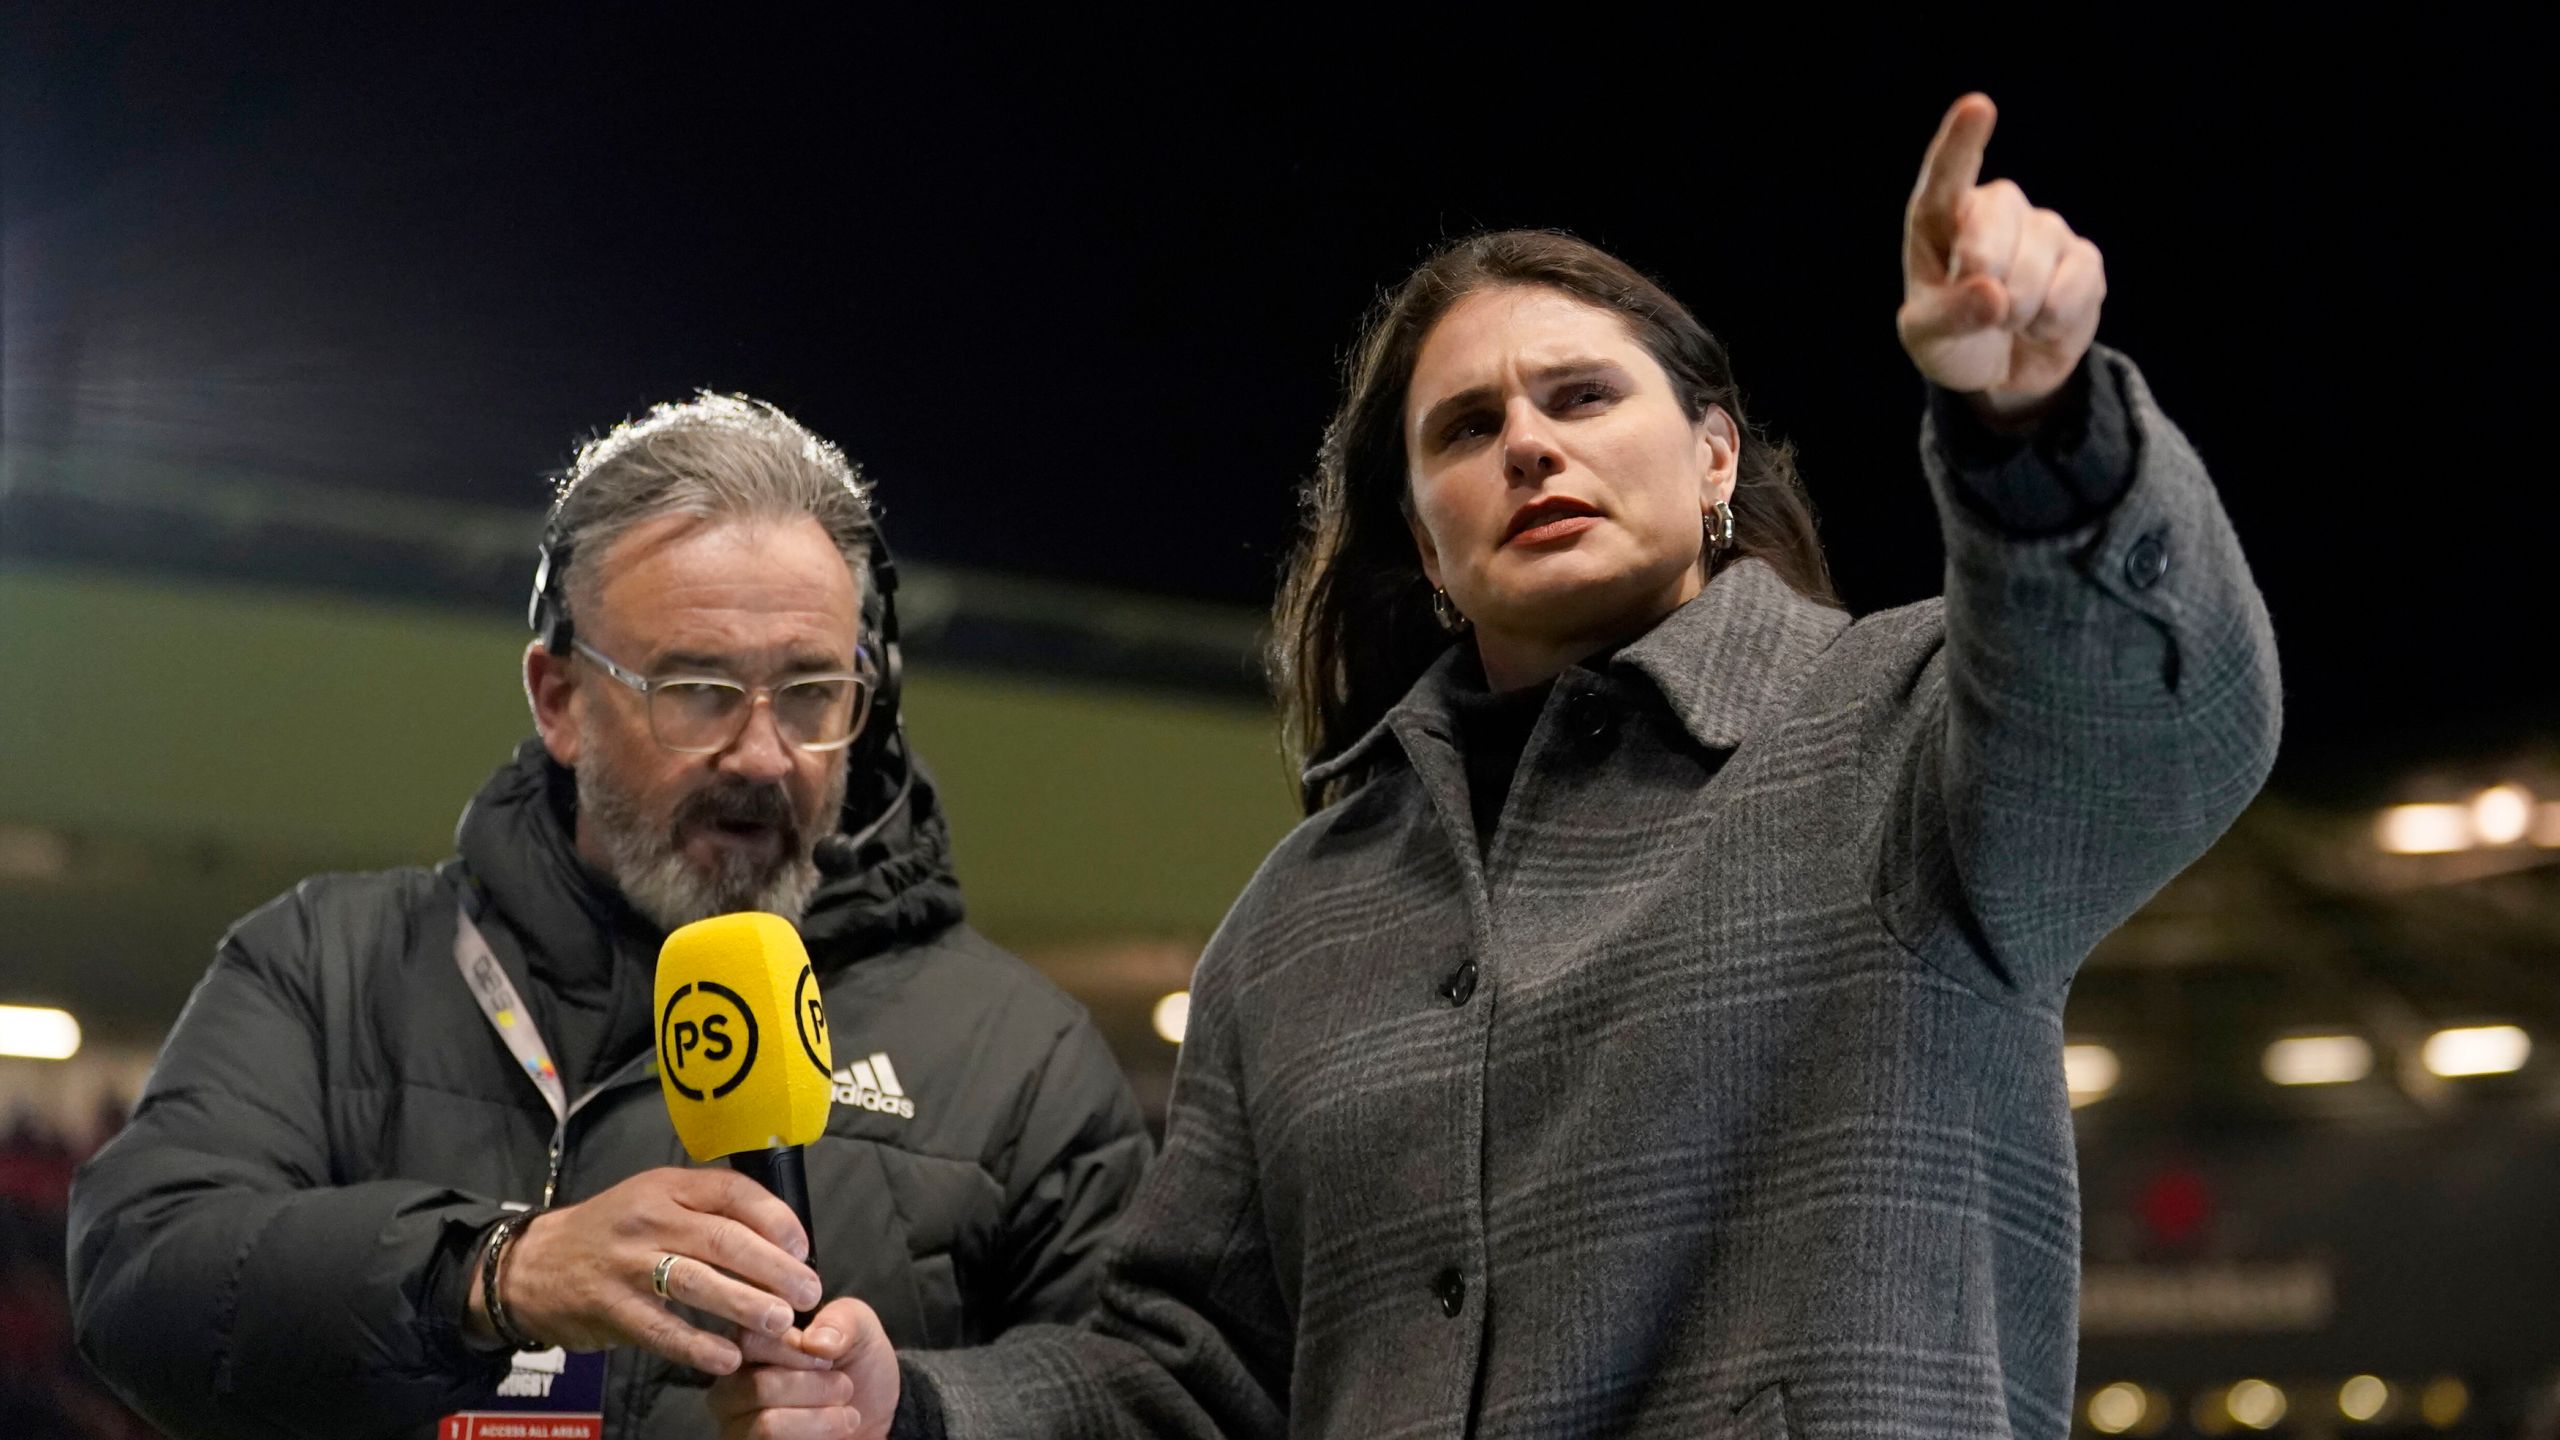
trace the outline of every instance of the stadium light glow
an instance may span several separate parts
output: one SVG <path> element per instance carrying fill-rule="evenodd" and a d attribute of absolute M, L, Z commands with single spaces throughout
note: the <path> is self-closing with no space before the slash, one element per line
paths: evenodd
<path fill-rule="evenodd" d="M 2479 844 L 2506 845 L 2523 839 L 2531 828 L 2534 817 L 2534 802 L 2531 794 L 2519 786 L 2508 784 L 2484 790 L 2471 801 L 2469 818 L 2471 831 Z"/>
<path fill-rule="evenodd" d="M 2287 1409 L 2286 1397 L 2278 1387 L 2260 1379 L 2245 1379 L 2231 1386 L 2225 1398 L 2225 1409 L 2233 1421 L 2252 1430 L 2270 1430 L 2282 1421 Z"/>
<path fill-rule="evenodd" d="M 2111 1092 L 2120 1078 L 2121 1068 L 2118 1058 L 2110 1048 L 2099 1044 L 2074 1044 L 2065 1046 L 2064 1059 L 2066 1081 L 2071 1103 L 2074 1108 L 2096 1101 Z"/>
<path fill-rule="evenodd" d="M 2113 1435 L 2126 1433 L 2142 1423 L 2150 1407 L 2148 1393 L 2140 1385 L 2129 1382 L 2115 1382 L 2091 1394 L 2086 1407 L 2086 1414 L 2091 1428 L 2103 1434 Z"/>
<path fill-rule="evenodd" d="M 1176 991 L 1162 997 L 1153 1008 L 1152 1021 L 1155 1032 L 1168 1043 L 1179 1045 L 1186 1038 L 1189 1003 L 1188 991 Z"/>
<path fill-rule="evenodd" d="M 2341 1415 L 2350 1421 L 2361 1422 L 2371 1421 L 2381 1414 L 2390 1401 L 2391 1396 L 2389 1386 L 2377 1376 L 2369 1375 L 2356 1375 L 2343 1383 L 2338 1393 L 2338 1405 Z"/>
<path fill-rule="evenodd" d="M 2482 790 L 2465 803 L 2413 803 L 2386 807 L 2376 819 L 2375 841 L 2379 848 L 2391 854 L 2445 854 L 2480 848 L 2498 848 L 2524 843 L 2560 848 L 2560 802 L 2542 801 L 2521 784 L 2505 783 Z"/>
<path fill-rule="evenodd" d="M 76 1019 L 66 1011 L 52 1008 L 0 1005 L 0 1056 L 50 1060 L 66 1060 L 77 1054 L 82 1042 L 82 1031 Z"/>
<path fill-rule="evenodd" d="M 2287 1036 L 2268 1045 L 2262 1063 L 2265 1076 L 2275 1084 L 2290 1086 L 2350 1083 L 2365 1078 L 2372 1070 L 2373 1056 L 2371 1046 L 2359 1036 L 2343 1035 Z"/>
<path fill-rule="evenodd" d="M 2445 1376 L 2430 1381 L 2421 1393 L 2420 1412 L 2427 1423 L 2439 1429 L 2449 1429 L 2460 1422 L 2469 1407 L 2470 1397 L 2467 1385 L 2457 1377 Z"/>
<path fill-rule="evenodd" d="M 2509 1073 L 2521 1069 L 2531 1052 L 2531 1040 L 2524 1030 L 2511 1024 L 2443 1029 L 2428 1037 L 2421 1056 L 2427 1070 L 2440 1077 L 2453 1078 Z"/>
<path fill-rule="evenodd" d="M 2397 854 L 2438 854 L 2469 849 L 2473 840 L 2470 808 L 2453 804 L 2405 804 L 2388 807 L 2381 814 L 2377 827 L 2377 842 L 2384 851 Z"/>

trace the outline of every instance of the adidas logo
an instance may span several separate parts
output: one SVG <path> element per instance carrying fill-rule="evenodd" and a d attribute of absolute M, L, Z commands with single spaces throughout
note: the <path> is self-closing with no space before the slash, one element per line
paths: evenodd
<path fill-rule="evenodd" d="M 850 1105 L 903 1119 L 914 1119 L 915 1103 L 903 1090 L 888 1055 L 876 1052 L 866 1059 L 835 1072 L 833 1097 L 836 1103 Z"/>

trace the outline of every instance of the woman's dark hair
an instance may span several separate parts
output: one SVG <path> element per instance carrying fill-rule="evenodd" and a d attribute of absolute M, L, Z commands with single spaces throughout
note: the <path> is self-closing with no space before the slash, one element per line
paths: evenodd
<path fill-rule="evenodd" d="M 1687 416 L 1699 421 L 1713 404 L 1730 414 L 1742 436 L 1732 507 L 1737 538 L 1714 562 L 1719 571 L 1746 557 L 1763 560 L 1795 591 L 1819 603 L 1838 606 L 1791 448 L 1758 435 L 1744 414 L 1725 348 L 1677 300 L 1633 268 L 1596 247 L 1561 232 L 1515 230 L 1483 234 L 1449 243 L 1428 258 L 1374 309 L 1346 366 L 1344 399 L 1326 431 L 1315 476 L 1300 491 L 1301 531 L 1276 600 L 1270 663 L 1283 714 L 1283 752 L 1301 769 L 1334 756 L 1373 725 L 1451 642 L 1432 614 L 1431 593 L 1406 522 L 1409 477 L 1402 426 L 1412 372 L 1429 331 L 1461 300 L 1478 291 L 1515 286 L 1545 287 L 1616 313 L 1667 374 Z M 1301 793 L 1309 814 L 1355 787 L 1365 776 L 1354 773 Z"/>

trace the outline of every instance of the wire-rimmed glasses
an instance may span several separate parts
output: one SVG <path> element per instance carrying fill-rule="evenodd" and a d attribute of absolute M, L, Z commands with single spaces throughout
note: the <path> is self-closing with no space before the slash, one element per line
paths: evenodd
<path fill-rule="evenodd" d="M 690 755 L 724 751 L 743 733 L 759 698 L 770 703 L 781 737 L 799 749 L 820 753 L 846 747 L 860 734 L 868 713 L 875 681 L 869 671 L 804 675 L 770 685 L 751 686 L 721 677 L 689 674 L 643 677 L 578 639 L 572 647 L 643 699 L 654 739 L 665 749 Z"/>

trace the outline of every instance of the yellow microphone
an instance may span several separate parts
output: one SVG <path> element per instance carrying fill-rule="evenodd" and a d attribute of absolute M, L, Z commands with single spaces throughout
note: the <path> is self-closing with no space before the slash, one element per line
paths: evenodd
<path fill-rule="evenodd" d="M 722 1158 L 792 1206 L 816 1250 L 802 1148 L 824 1132 L 833 1090 L 831 1051 L 822 999 L 804 944 L 789 920 L 764 912 L 740 912 L 693 922 L 670 933 L 662 948 L 655 975 L 658 1071 L 674 1130 L 697 1163 Z"/>

